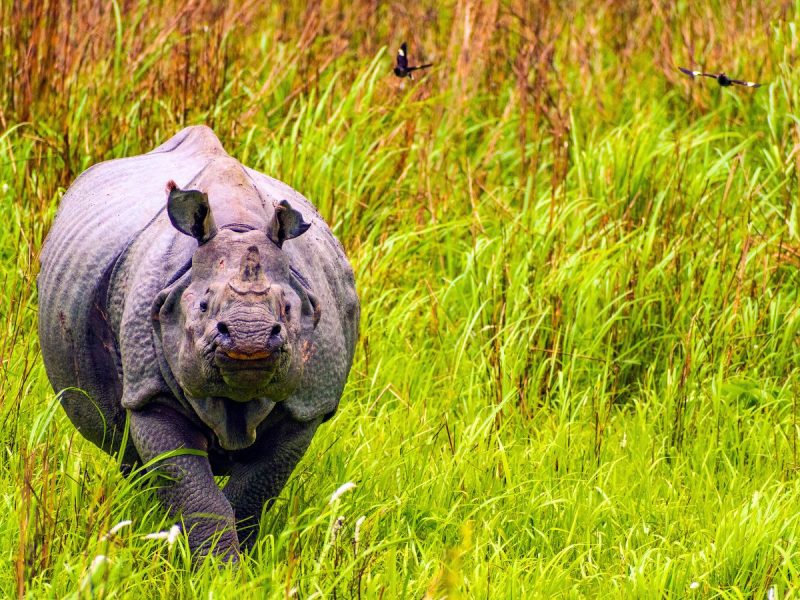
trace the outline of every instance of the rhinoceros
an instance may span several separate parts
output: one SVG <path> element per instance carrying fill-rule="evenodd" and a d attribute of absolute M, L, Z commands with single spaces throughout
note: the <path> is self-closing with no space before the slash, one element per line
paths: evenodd
<path fill-rule="evenodd" d="M 358 333 L 359 307 L 353 272 L 341 245 L 310 202 L 286 184 L 246 167 L 228 154 L 210 128 L 197 126 L 186 128 L 147 154 L 102 162 L 83 172 L 66 191 L 43 247 L 38 281 L 40 342 L 47 375 L 70 420 L 86 438 L 130 467 L 142 464 L 162 475 L 157 495 L 173 515 L 181 517 L 194 556 L 214 553 L 234 560 L 256 540 L 262 509 L 280 493 L 319 425 L 335 413 L 353 360 Z M 230 476 L 221 490 L 214 475 Z"/>

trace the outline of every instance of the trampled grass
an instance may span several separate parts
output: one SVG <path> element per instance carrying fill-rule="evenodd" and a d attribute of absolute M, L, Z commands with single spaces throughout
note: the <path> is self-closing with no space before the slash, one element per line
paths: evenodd
<path fill-rule="evenodd" d="M 106 3 L 52 1 L 37 3 L 0 2 L 0 361 L 0 596 L 42 598 L 512 597 L 794 597 L 800 584 L 800 486 L 798 450 L 800 216 L 798 212 L 800 5 L 775 1 L 735 6 L 717 2 L 573 3 L 566 7 L 545 2 L 289 3 Z M 39 249 L 63 190 L 78 173 L 98 160 L 144 152 L 192 122 L 212 125 L 232 156 L 293 186 L 314 202 L 349 251 L 362 301 L 362 336 L 338 416 L 324 426 L 265 521 L 257 548 L 236 570 L 210 561 L 192 570 L 184 541 L 147 540 L 143 535 L 170 528 L 146 481 L 126 481 L 113 461 L 80 437 L 61 411 L 44 374 L 37 343 L 35 278 Z M 395 47 L 407 38 L 413 57 L 437 63 L 426 76 L 402 83 L 390 74 Z M 690 81 L 675 66 L 698 66 L 764 82 L 761 90 L 721 89 L 711 80 Z M 350 480 L 357 485 L 330 504 L 331 493 Z M 134 522 L 110 537 L 107 531 L 126 518 Z"/>

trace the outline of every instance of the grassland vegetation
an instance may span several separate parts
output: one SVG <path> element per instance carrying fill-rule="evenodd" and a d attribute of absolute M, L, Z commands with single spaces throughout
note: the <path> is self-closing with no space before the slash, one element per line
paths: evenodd
<path fill-rule="evenodd" d="M 620 597 L 791 597 L 800 585 L 800 486 L 798 454 L 800 216 L 798 212 L 800 2 L 582 2 L 507 1 L 243 3 L 46 0 L 28 3 L 0 2 L 0 571 L 0 596 L 37 598 L 218 597 Z M 62 192 L 81 171 L 99 161 L 147 151 L 185 126 L 208 123 L 238 160 L 290 184 L 312 200 L 347 248 L 362 301 L 362 336 L 338 416 L 319 430 L 307 455 L 268 514 L 256 550 L 235 570 L 209 561 L 193 571 L 184 538 L 168 535 L 172 523 L 157 506 L 148 478 L 123 478 L 115 462 L 80 437 L 60 409 L 44 373 L 35 332 L 37 257 Z M 765 83 L 759 90 L 720 88 L 713 80 L 691 80 L 677 71 L 677 64 Z M 413 62 L 436 63 L 412 82 L 392 76 L 394 52 L 405 39 Z M 332 493 L 348 481 L 357 484 L 331 501 Z"/>

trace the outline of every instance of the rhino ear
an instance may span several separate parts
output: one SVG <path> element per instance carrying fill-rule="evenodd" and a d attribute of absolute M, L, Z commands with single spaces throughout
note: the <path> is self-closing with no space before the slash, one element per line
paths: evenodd
<path fill-rule="evenodd" d="M 278 247 L 282 247 L 284 241 L 298 237 L 308 230 L 311 224 L 304 221 L 301 213 L 293 208 L 288 201 L 284 199 L 275 207 L 275 211 L 273 219 L 268 231 L 268 236 Z"/>
<path fill-rule="evenodd" d="M 173 226 L 183 233 L 197 239 L 200 244 L 205 243 L 215 235 L 217 230 L 206 194 L 197 190 L 180 190 L 173 180 L 167 183 L 168 196 L 167 203 L 167 212 Z"/>

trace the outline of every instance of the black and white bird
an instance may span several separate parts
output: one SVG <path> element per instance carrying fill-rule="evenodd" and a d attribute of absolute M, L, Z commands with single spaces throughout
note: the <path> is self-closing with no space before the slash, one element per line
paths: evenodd
<path fill-rule="evenodd" d="M 408 66 L 407 46 L 406 42 L 403 42 L 400 47 L 397 54 L 396 63 L 393 71 L 396 76 L 402 78 L 407 77 L 413 79 L 412 73 L 413 71 L 431 67 L 432 63 L 415 66 Z"/>
<path fill-rule="evenodd" d="M 715 74 L 698 71 L 695 71 L 681 67 L 678 67 L 680 71 L 694 79 L 695 77 L 700 76 L 716 79 L 719 85 L 723 87 L 728 87 L 734 85 L 738 85 L 746 87 L 757 88 L 763 84 L 753 82 L 733 79 L 728 77 L 723 73 Z"/>

